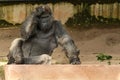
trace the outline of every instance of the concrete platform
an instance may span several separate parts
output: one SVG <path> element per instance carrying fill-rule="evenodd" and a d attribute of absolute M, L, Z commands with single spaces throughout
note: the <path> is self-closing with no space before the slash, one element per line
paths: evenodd
<path fill-rule="evenodd" d="M 109 65 L 111 66 L 107 65 L 6 65 L 4 69 L 5 69 L 5 79 L 8 80 L 120 80 L 120 65 Z"/>

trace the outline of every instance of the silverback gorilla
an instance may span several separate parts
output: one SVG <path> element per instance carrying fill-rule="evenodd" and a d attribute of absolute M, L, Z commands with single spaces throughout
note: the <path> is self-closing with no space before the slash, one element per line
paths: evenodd
<path fill-rule="evenodd" d="M 70 64 L 80 64 L 80 60 L 78 56 L 79 55 L 79 51 L 74 43 L 74 41 L 72 39 L 65 30 L 62 25 L 60 21 L 54 20 L 51 9 L 47 6 L 39 6 L 28 16 L 21 26 L 21 38 L 18 38 L 13 41 L 10 48 L 9 53 L 7 56 L 8 58 L 8 64 L 14 64 L 12 63 L 19 64 L 48 64 L 49 60 L 51 60 L 51 57 L 50 57 L 53 51 L 58 45 L 58 44 L 62 46 L 65 51 L 67 57 L 68 57 Z"/>

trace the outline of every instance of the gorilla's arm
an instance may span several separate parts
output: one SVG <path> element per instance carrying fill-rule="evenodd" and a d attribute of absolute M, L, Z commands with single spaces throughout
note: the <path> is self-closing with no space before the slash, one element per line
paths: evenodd
<path fill-rule="evenodd" d="M 32 12 L 31 15 L 28 16 L 21 26 L 21 37 L 25 39 L 27 39 L 31 37 L 33 35 L 34 35 L 36 30 L 35 30 L 37 26 L 37 22 L 36 13 L 34 12 Z"/>
<path fill-rule="evenodd" d="M 42 7 L 42 6 L 38 7 L 26 18 L 26 19 L 23 23 L 21 27 L 21 34 L 22 38 L 27 39 L 34 35 L 35 34 L 36 34 L 37 29 L 36 31 L 38 25 L 39 19 L 39 18 L 43 12 L 44 10 Z"/>
<path fill-rule="evenodd" d="M 55 24 L 56 32 L 55 32 L 57 39 L 58 43 L 63 47 L 66 52 L 66 56 L 68 57 L 71 64 L 80 64 L 80 60 L 78 56 L 79 56 L 79 51 L 74 43 L 74 42 L 71 37 L 70 37 L 66 31 L 63 27 L 61 23 L 62 22 L 56 21 L 55 20 Z"/>

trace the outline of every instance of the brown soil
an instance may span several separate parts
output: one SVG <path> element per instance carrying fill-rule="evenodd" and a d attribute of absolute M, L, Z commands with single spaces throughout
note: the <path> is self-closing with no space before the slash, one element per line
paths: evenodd
<path fill-rule="evenodd" d="M 86 29 L 82 30 L 78 29 L 73 29 L 67 28 L 68 33 L 70 34 L 75 42 L 75 43 L 80 50 L 80 56 L 79 56 L 81 60 L 82 64 L 108 64 L 107 61 L 101 62 L 98 61 L 96 57 L 99 53 L 103 53 L 109 55 L 111 55 L 113 57 L 111 61 L 111 64 L 120 64 L 120 51 L 119 53 L 120 49 L 120 28 L 112 28 L 108 29 L 106 28 L 98 29 L 94 28 L 85 30 Z M 8 54 L 10 45 L 12 41 L 16 38 L 20 36 L 19 28 L 12 27 L 10 28 L 0 28 L 0 56 L 6 56 Z M 68 60 L 65 55 L 64 52 L 60 46 L 58 48 L 54 50 L 54 52 L 52 56 L 54 60 L 58 63 L 68 63 Z"/>

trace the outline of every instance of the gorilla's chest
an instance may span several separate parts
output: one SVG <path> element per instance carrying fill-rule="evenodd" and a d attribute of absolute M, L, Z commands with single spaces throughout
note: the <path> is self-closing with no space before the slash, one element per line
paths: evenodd
<path fill-rule="evenodd" d="M 55 35 L 54 31 L 55 33 L 54 29 L 52 29 L 47 32 L 38 31 L 38 32 L 34 38 L 33 38 L 32 42 L 35 43 L 40 44 L 38 45 L 43 45 L 44 47 L 44 45 L 48 46 L 53 40 L 56 40 Z"/>
<path fill-rule="evenodd" d="M 29 47 L 27 51 L 28 51 L 30 52 L 26 54 L 30 54 L 32 56 L 36 56 L 42 54 L 50 54 L 53 50 L 53 49 L 57 47 L 57 42 L 54 32 L 54 30 L 50 30 L 49 32 L 45 33 L 41 31 L 38 32 L 36 36 L 35 36 L 31 39 L 30 40 L 25 42 L 24 46 L 27 46 L 25 47 L 29 46 Z"/>

